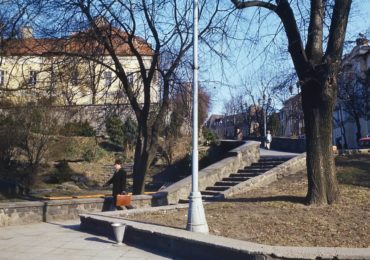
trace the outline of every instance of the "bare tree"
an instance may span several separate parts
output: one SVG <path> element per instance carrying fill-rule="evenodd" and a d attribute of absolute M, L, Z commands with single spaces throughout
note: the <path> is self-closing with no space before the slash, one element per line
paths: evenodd
<path fill-rule="evenodd" d="M 337 0 L 333 1 L 311 0 L 311 6 L 307 9 L 309 16 L 309 21 L 307 30 L 306 45 L 304 46 L 302 34 L 298 27 L 299 19 L 297 19 L 289 0 L 277 0 L 275 4 L 270 1 L 245 1 L 231 0 L 235 7 L 239 9 L 254 7 L 260 7 L 274 12 L 283 24 L 288 42 L 288 48 L 302 88 L 302 103 L 304 114 L 306 139 L 307 157 L 308 190 L 307 197 L 308 203 L 315 204 L 331 204 L 338 200 L 339 191 L 334 161 L 332 154 L 332 122 L 333 108 L 335 104 L 337 91 L 337 77 L 340 66 L 344 40 L 352 0 Z M 331 27 L 326 31 L 325 26 L 328 21 Z M 324 35 L 328 32 L 327 37 Z"/>
<path fill-rule="evenodd" d="M 356 133 L 356 137 L 357 143 L 361 137 L 361 127 L 360 118 L 366 118 L 369 110 L 370 94 L 370 83 L 369 76 L 365 75 L 359 75 L 355 72 L 347 73 L 341 73 L 339 79 L 339 83 L 338 98 L 340 103 L 340 107 L 338 109 L 345 111 L 355 123 L 357 129 Z M 342 125 L 345 122 L 341 122 Z"/>
<path fill-rule="evenodd" d="M 78 57 L 98 63 L 114 74 L 121 83 L 122 89 L 135 115 L 138 126 L 138 134 L 136 142 L 133 175 L 134 179 L 133 190 L 134 194 L 143 193 L 146 174 L 156 152 L 160 130 L 169 107 L 170 93 L 177 72 L 192 45 L 192 0 L 182 1 L 173 0 L 167 1 L 140 1 L 136 0 L 126 1 L 91 0 L 69 0 L 67 1 L 50 1 L 42 3 L 43 15 L 50 17 L 51 12 L 54 18 L 46 25 L 42 23 L 43 32 L 54 37 L 61 35 L 66 39 L 66 48 L 49 52 L 48 55 L 65 55 Z M 218 13 L 228 14 L 225 9 L 220 9 L 219 0 L 211 3 L 202 0 L 200 11 L 200 17 L 207 17 L 201 24 L 200 37 L 206 36 L 207 32 L 214 32 L 223 27 L 219 20 L 215 21 Z M 133 61 L 137 66 L 136 72 L 125 66 L 118 52 L 123 49 L 133 57 Z M 160 96 L 157 104 L 152 103 L 156 95 Z M 140 81 L 139 85 L 133 84 L 136 78 Z M 103 55 L 109 59 L 98 60 Z M 80 48 L 68 48 L 72 44 Z M 160 85 L 159 92 L 153 87 Z M 67 34 L 73 31 L 73 37 Z"/>

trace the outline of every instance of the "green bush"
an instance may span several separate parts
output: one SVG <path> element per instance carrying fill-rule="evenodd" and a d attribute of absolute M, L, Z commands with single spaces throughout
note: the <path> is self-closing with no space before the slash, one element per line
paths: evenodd
<path fill-rule="evenodd" d="M 69 181 L 71 181 L 71 173 L 72 171 L 70 167 L 69 166 L 67 161 L 63 160 L 57 165 L 57 169 L 54 174 L 49 177 L 51 177 L 49 181 L 47 182 L 55 184 L 60 184 Z"/>
<path fill-rule="evenodd" d="M 86 147 L 84 152 L 83 155 L 83 159 L 88 162 L 92 162 L 97 161 L 103 157 L 104 157 L 106 153 L 105 152 L 103 149 L 97 146 L 98 147 Z"/>
<path fill-rule="evenodd" d="M 218 139 L 218 136 L 212 131 L 207 128 L 203 128 L 203 136 L 206 142 L 206 144 L 210 144 L 217 143 Z"/>
<path fill-rule="evenodd" d="M 124 125 L 122 121 L 117 115 L 113 115 L 106 118 L 105 123 L 107 133 L 111 141 L 116 144 L 121 145 L 122 145 L 124 140 L 123 125 Z"/>
<path fill-rule="evenodd" d="M 117 115 L 113 115 L 113 116 L 108 117 L 105 122 L 107 134 L 109 135 L 110 140 L 114 143 L 118 145 L 130 146 L 134 146 L 137 136 L 138 127 L 136 121 L 128 117 L 124 123 Z"/>
<path fill-rule="evenodd" d="M 11 160 L 15 158 L 16 152 L 16 147 L 20 145 L 21 141 L 21 135 L 20 130 L 17 126 L 19 125 L 15 119 L 10 115 L 6 116 L 2 115 L 0 115 L 0 161 L 5 164 L 9 164 Z"/>
<path fill-rule="evenodd" d="M 82 122 L 72 122 L 66 123 L 62 129 L 61 128 L 60 134 L 64 135 L 65 136 L 83 136 L 88 137 L 95 136 L 96 132 L 90 124 L 86 121 Z"/>
<path fill-rule="evenodd" d="M 125 145 L 128 145 L 133 146 L 135 143 L 137 138 L 138 132 L 138 127 L 136 121 L 128 117 L 123 126 L 124 142 Z"/>

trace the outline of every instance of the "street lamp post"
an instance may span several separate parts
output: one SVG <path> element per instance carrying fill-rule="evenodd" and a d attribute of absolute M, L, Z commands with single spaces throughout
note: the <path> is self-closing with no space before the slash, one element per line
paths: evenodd
<path fill-rule="evenodd" d="M 193 232 L 206 233 L 209 231 L 205 216 L 204 207 L 203 208 L 202 198 L 201 194 L 198 189 L 198 69 L 199 71 L 198 62 L 198 0 L 194 0 L 193 3 L 193 58 L 194 65 L 193 70 L 193 125 L 192 148 L 192 190 L 189 196 L 188 220 L 186 229 Z"/>
<path fill-rule="evenodd" d="M 263 128 L 264 126 L 264 133 L 263 144 L 265 144 L 265 142 L 267 134 L 267 110 L 270 105 L 271 105 L 272 100 L 269 96 L 266 101 L 266 96 L 264 92 L 262 99 L 263 100 L 259 99 L 259 102 L 262 106 L 262 110 L 264 123 Z"/>

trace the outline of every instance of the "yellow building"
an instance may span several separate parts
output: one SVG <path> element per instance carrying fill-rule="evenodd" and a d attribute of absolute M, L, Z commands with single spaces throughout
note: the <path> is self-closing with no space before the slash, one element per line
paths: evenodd
<path fill-rule="evenodd" d="M 20 39 L 7 40 L 0 50 L 0 96 L 2 101 L 21 104 L 28 102 L 46 102 L 57 105 L 75 105 L 127 103 L 121 81 L 117 77 L 112 59 L 103 46 L 95 38 L 92 30 L 76 33 L 64 38 L 35 38 L 32 34 L 32 28 L 26 26 L 22 31 Z M 107 33 L 118 58 L 128 76 L 128 81 L 133 86 L 139 102 L 143 100 L 142 93 L 143 84 L 139 73 L 140 69 L 138 61 L 128 45 L 128 35 L 118 29 L 107 27 Z M 149 68 L 153 52 L 149 44 L 139 37 L 133 37 L 133 44 L 143 60 L 145 67 Z M 156 103 L 159 98 L 159 92 L 158 81 L 154 79 L 151 94 L 151 102 Z"/>

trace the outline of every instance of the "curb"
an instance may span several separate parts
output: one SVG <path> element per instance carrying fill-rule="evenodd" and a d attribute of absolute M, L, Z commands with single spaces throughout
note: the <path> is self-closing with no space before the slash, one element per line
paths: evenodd
<path fill-rule="evenodd" d="M 149 212 L 144 209 L 126 211 L 89 214 L 80 214 L 81 230 L 102 234 L 113 238 L 113 231 L 110 224 L 116 222 L 126 225 L 126 231 L 124 237 L 123 242 L 136 246 L 143 246 L 148 248 L 165 252 L 176 257 L 188 259 L 370 259 L 370 248 L 341 248 L 319 247 L 303 247 L 273 246 L 260 244 L 228 238 L 212 235 L 190 232 L 183 229 L 174 228 L 150 224 L 124 219 L 124 216 L 140 213 Z M 168 210 L 187 207 L 187 205 L 175 205 L 153 208 L 150 209 L 151 212 L 155 211 Z"/>

